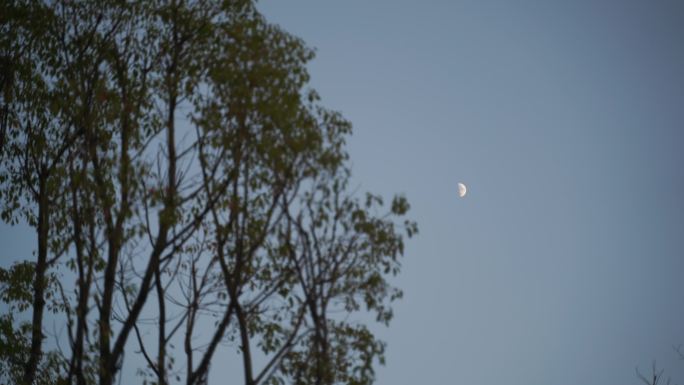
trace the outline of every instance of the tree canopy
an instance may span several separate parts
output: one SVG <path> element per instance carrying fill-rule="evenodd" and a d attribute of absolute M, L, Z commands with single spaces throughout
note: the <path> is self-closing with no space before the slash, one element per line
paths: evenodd
<path fill-rule="evenodd" d="M 317 93 L 308 86 L 307 64 L 314 52 L 301 40 L 266 20 L 251 0 L 19 1 L 0 2 L 0 213 L 5 223 L 27 223 L 35 232 L 34 256 L 0 269 L 0 297 L 9 311 L 0 316 L 0 382 L 18 384 L 114 384 L 125 367 L 134 367 L 142 384 L 205 384 L 211 366 L 221 366 L 217 351 L 235 352 L 243 371 L 233 381 L 247 384 L 368 384 L 374 380 L 374 365 L 384 362 L 385 344 L 374 336 L 365 319 L 388 324 L 392 317 L 391 303 L 402 294 L 388 279 L 399 272 L 405 239 L 418 232 L 415 222 L 404 218 L 410 206 L 403 196 L 395 196 L 388 205 L 373 193 L 360 196 L 350 187 L 350 165 L 345 143 L 352 126 L 340 113 L 323 107 Z M 48 323 L 62 323 L 61 333 L 48 333 Z"/>

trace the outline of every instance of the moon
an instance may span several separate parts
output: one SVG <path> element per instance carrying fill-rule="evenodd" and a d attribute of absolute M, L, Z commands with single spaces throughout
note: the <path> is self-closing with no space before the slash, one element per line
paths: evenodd
<path fill-rule="evenodd" d="M 460 182 L 459 182 L 457 186 L 458 186 L 458 193 L 459 197 L 463 198 L 466 194 L 467 193 L 467 189 L 466 185 Z"/>

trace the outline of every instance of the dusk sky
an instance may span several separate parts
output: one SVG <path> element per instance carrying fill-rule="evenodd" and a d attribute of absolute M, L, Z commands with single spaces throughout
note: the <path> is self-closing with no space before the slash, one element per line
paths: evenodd
<path fill-rule="evenodd" d="M 490 385 L 639 385 L 635 367 L 648 374 L 653 360 L 677 383 L 684 384 L 684 364 L 672 347 L 684 343 L 684 4 L 681 0 L 535 0 L 367 1 L 261 0 L 258 5 L 268 19 L 306 41 L 318 53 L 310 65 L 311 86 L 320 92 L 324 106 L 341 111 L 355 126 L 349 142 L 355 187 L 390 197 L 396 193 L 405 194 L 412 206 L 410 214 L 419 224 L 420 234 L 407 242 L 402 272 L 393 282 L 404 290 L 405 297 L 395 305 L 395 317 L 389 328 L 372 326 L 388 344 L 387 365 L 378 368 L 378 385 L 449 384 Z M 1 224 L 2 266 L 26 256 L 36 239 L 29 229 Z M 210 383 L 224 384 L 233 372 L 220 361 L 211 368 Z M 457 182 L 468 185 L 468 195 L 459 199 Z"/>
<path fill-rule="evenodd" d="M 317 49 L 317 57 L 311 64 L 312 83 L 328 107 L 342 111 L 355 125 L 350 144 L 354 175 L 360 189 L 384 194 L 405 193 L 412 205 L 412 214 L 419 223 L 421 234 L 408 243 L 401 276 L 395 282 L 406 291 L 389 329 L 378 331 L 388 343 L 388 364 L 378 370 L 378 384 L 615 385 L 638 384 L 635 366 L 648 373 L 653 359 L 678 383 L 684 383 L 684 366 L 671 347 L 684 342 L 684 99 L 684 8 L 682 1 L 581 0 L 565 1 L 362 1 L 261 1 L 266 16 Z M 459 180 L 468 184 L 469 194 L 461 200 L 456 193 Z"/>

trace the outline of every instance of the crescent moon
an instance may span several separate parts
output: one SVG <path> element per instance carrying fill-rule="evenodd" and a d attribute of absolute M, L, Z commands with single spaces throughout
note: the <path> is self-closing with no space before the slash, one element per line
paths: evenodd
<path fill-rule="evenodd" d="M 461 198 L 465 196 L 467 192 L 467 188 L 465 184 L 459 182 L 458 185 L 458 194 Z"/>

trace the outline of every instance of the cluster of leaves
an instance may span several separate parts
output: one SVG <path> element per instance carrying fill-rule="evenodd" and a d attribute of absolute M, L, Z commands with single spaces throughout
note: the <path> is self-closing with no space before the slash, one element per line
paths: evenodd
<path fill-rule="evenodd" d="M 0 380 L 11 383 L 112 384 L 125 367 L 144 360 L 135 368 L 144 383 L 204 384 L 217 351 L 223 349 L 239 352 L 245 384 L 368 384 L 374 380 L 373 365 L 384 362 L 385 347 L 353 313 L 372 315 L 380 323 L 388 324 L 392 317 L 391 303 L 402 295 L 387 279 L 399 272 L 405 237 L 417 233 L 416 223 L 403 218 L 410 206 L 404 197 L 396 197 L 386 209 L 381 198 L 371 194 L 360 200 L 349 189 L 350 172 L 344 144 L 352 126 L 339 113 L 322 107 L 317 92 L 307 88 L 306 64 L 314 54 L 302 41 L 265 20 L 250 0 L 10 1 L 0 4 L 0 210 L 5 223 L 27 222 L 36 233 L 35 256 L 0 272 L 0 299 L 14 311 L 0 320 Z M 46 322 L 63 323 L 64 335 L 51 335 L 53 350 L 46 347 Z"/>
<path fill-rule="evenodd" d="M 21 318 L 21 314 L 31 308 L 32 298 L 32 287 L 35 271 L 33 263 L 25 261 L 13 265 L 8 269 L 0 269 L 0 299 L 7 308 L 8 312 L 0 316 L 0 377 L 4 379 L 9 383 L 22 383 L 24 364 L 28 361 L 29 357 L 32 330 L 31 323 L 27 322 Z M 51 374 L 59 372 L 62 365 L 62 356 L 53 351 L 44 355 L 38 364 L 37 375 L 34 382 L 41 385 L 54 384 L 56 379 Z M 63 307 L 58 306 L 54 298 L 55 290 L 47 290 L 45 299 L 49 301 L 48 308 L 54 312 L 64 311 Z M 52 289 L 56 288 L 56 278 L 53 274 L 47 278 L 46 286 Z"/>

